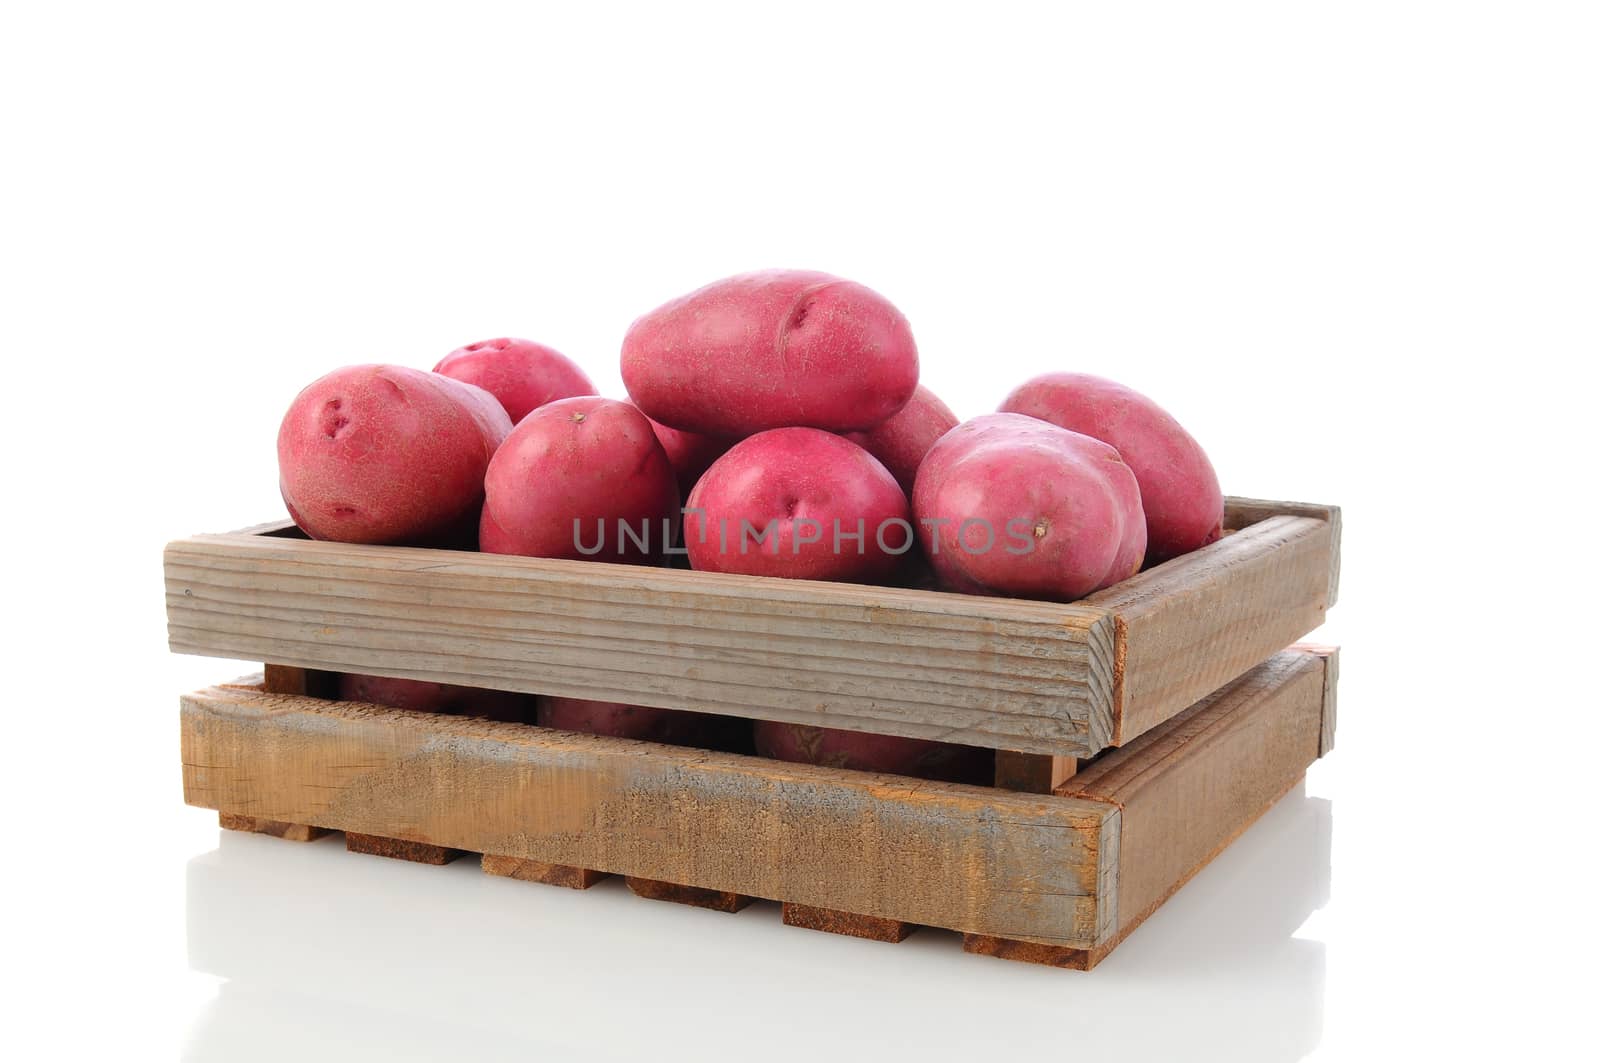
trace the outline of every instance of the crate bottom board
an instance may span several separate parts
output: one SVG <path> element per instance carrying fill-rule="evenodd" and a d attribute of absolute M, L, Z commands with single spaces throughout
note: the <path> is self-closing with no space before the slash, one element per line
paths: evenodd
<path fill-rule="evenodd" d="M 450 851 L 482 853 L 489 872 L 581 889 L 608 873 L 624 875 L 637 894 L 734 911 L 756 896 L 783 902 L 789 924 L 894 942 L 924 924 L 962 932 L 968 951 L 1070 967 L 1090 968 L 1299 780 L 1330 741 L 1336 658 L 1325 652 L 1289 651 L 1277 656 L 1148 734 L 1093 761 L 1051 795 L 1035 795 L 778 762 L 502 723 L 395 711 L 236 686 L 212 688 L 182 699 L 186 800 L 223 813 L 224 825 L 286 836 L 342 829 L 352 849 L 427 861 Z"/>

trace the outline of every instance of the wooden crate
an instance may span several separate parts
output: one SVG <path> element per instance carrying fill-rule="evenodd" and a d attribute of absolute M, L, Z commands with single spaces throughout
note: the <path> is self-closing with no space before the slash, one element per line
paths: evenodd
<path fill-rule="evenodd" d="M 170 646 L 179 652 L 726 714 L 956 742 L 1031 755 L 1014 762 L 1028 789 L 1046 789 L 1066 776 L 1058 758 L 1088 757 L 1133 740 L 1320 625 L 1337 592 L 1340 523 L 1334 507 L 1230 499 L 1225 538 L 1071 605 L 909 590 L 472 553 L 307 541 L 282 524 L 173 542 L 165 553 Z"/>
<path fill-rule="evenodd" d="M 897 942 L 919 924 L 962 931 L 967 951 L 1087 969 L 1304 776 L 1305 767 L 1331 747 L 1337 656 L 1333 651 L 1299 648 L 1281 652 L 1119 749 L 1106 752 L 1047 795 L 924 781 L 467 718 L 408 712 L 267 690 L 261 682 L 213 687 L 181 699 L 185 800 L 220 812 L 225 826 L 303 838 L 343 829 L 356 849 L 434 862 L 477 852 L 490 872 L 583 888 L 607 873 L 627 876 L 636 892 L 736 911 L 753 897 L 781 901 L 791 924 Z M 277 668 L 273 686 L 307 688 L 307 673 Z"/>

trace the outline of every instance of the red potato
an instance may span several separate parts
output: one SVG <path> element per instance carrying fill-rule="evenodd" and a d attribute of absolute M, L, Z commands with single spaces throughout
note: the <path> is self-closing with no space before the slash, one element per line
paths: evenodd
<path fill-rule="evenodd" d="M 484 552 L 645 564 L 660 563 L 677 527 L 680 504 L 675 475 L 665 452 L 644 415 L 628 403 L 596 397 L 574 397 L 540 406 L 516 425 L 490 463 L 485 478 L 486 496 L 480 528 L 480 548 Z"/>
<path fill-rule="evenodd" d="M 1109 380 L 1085 374 L 1053 373 L 1034 378 L 1014 390 L 1001 405 L 1001 411 L 1028 415 L 1104 441 L 1115 447 L 1138 479 L 1147 522 L 1148 560 L 1154 564 L 1194 550 L 1221 538 L 1224 502 L 1215 470 L 1202 448 L 1173 417 L 1143 394 Z"/>
<path fill-rule="evenodd" d="M 681 431 L 651 419 L 650 424 L 658 440 L 662 445 L 675 472 L 681 497 L 686 498 L 702 474 L 737 441 L 736 440 Z"/>
<path fill-rule="evenodd" d="M 341 700 L 364 702 L 412 711 L 482 717 L 497 720 L 527 722 L 533 717 L 536 698 L 531 695 L 391 677 L 347 673 L 339 675 L 338 696 Z"/>
<path fill-rule="evenodd" d="M 845 437 L 861 446 L 883 463 L 909 497 L 913 491 L 917 470 L 926 454 L 936 441 L 959 423 L 959 419 L 941 400 L 920 383 L 905 406 L 877 426 L 864 432 L 849 433 Z"/>
<path fill-rule="evenodd" d="M 564 730 L 701 748 L 731 749 L 748 748 L 748 720 L 705 713 L 558 697 L 545 697 L 540 700 L 537 715 L 539 725 Z"/>
<path fill-rule="evenodd" d="M 815 271 L 770 270 L 729 277 L 674 300 L 635 320 L 622 343 L 622 376 L 630 397 L 649 417 L 679 430 L 736 438 L 779 427 L 806 426 L 842 432 L 869 429 L 892 415 L 910 399 L 918 379 L 918 356 L 908 323 L 892 304 L 864 286 Z"/>
<path fill-rule="evenodd" d="M 756 720 L 752 728 L 757 754 L 784 761 L 914 776 L 925 779 L 986 785 L 993 783 L 994 753 L 990 750 L 933 741 L 803 725 Z"/>
<path fill-rule="evenodd" d="M 977 417 L 946 434 L 930 449 L 917 478 L 914 501 L 924 552 L 943 582 L 954 590 L 1071 601 L 1135 574 L 1143 559 L 1146 527 L 1136 478 L 1111 445 L 1019 414 L 1000 413 Z"/>
<path fill-rule="evenodd" d="M 590 378 L 573 361 L 551 348 L 525 339 L 499 338 L 474 343 L 451 352 L 434 367 L 435 372 L 484 389 L 500 403 L 514 425 L 534 409 L 552 401 L 572 397 L 599 394 Z"/>
<path fill-rule="evenodd" d="M 883 465 L 860 447 L 839 436 L 811 428 L 783 428 L 757 434 L 733 446 L 698 480 L 685 509 L 684 541 L 692 569 L 818 580 L 875 582 L 890 576 L 911 543 L 910 511 L 905 496 Z"/>
<path fill-rule="evenodd" d="M 430 544 L 454 539 L 460 529 L 476 523 L 483 498 L 483 479 L 493 453 L 511 429 L 509 418 L 491 397 L 472 385 L 406 367 L 368 364 L 342 368 L 319 379 L 298 394 L 281 423 L 277 441 L 281 493 L 293 519 L 311 538 L 346 542 Z"/>

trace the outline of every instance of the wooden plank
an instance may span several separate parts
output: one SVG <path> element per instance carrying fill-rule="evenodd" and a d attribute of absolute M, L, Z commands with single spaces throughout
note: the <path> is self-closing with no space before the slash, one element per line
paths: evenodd
<path fill-rule="evenodd" d="M 1078 758 L 1025 753 L 1007 750 L 996 750 L 994 785 L 999 788 L 1034 793 L 1052 793 L 1077 771 Z"/>
<path fill-rule="evenodd" d="M 544 884 L 576 889 L 587 889 L 608 876 L 601 872 L 566 865 L 552 864 L 506 856 L 483 854 L 481 862 L 482 870 L 488 874 Z"/>
<path fill-rule="evenodd" d="M 901 942 L 916 929 L 915 925 L 900 921 L 787 902 L 782 905 L 783 922 L 787 925 L 831 933 L 893 943 Z"/>
<path fill-rule="evenodd" d="M 1313 652 L 1286 650 L 1123 749 L 1111 751 L 1084 768 L 1058 792 L 1063 795 L 1114 804 L 1122 810 L 1117 929 L 1100 950 L 1102 956 L 1293 787 L 1319 755 L 1328 660 Z M 1084 958 L 1090 967 L 1098 958 Z"/>
<path fill-rule="evenodd" d="M 460 850 L 424 842 L 348 831 L 345 836 L 347 850 L 351 852 L 384 857 L 437 866 L 447 864 L 465 854 Z"/>
<path fill-rule="evenodd" d="M 1326 607 L 1331 608 L 1337 603 L 1341 569 L 1342 527 L 1342 512 L 1339 506 L 1266 500 L 1237 497 L 1226 498 L 1224 525 L 1227 530 L 1239 530 L 1274 516 L 1296 516 L 1322 520 L 1330 525 L 1331 547 Z"/>
<path fill-rule="evenodd" d="M 625 879 L 626 885 L 635 895 L 649 899 L 675 903 L 728 913 L 739 912 L 758 898 L 729 891 L 712 889 L 628 875 Z"/>
<path fill-rule="evenodd" d="M 203 807 L 463 850 L 578 867 L 906 922 L 1090 948 L 1114 931 L 1121 812 L 1106 802 L 1000 791 L 623 740 L 471 718 L 401 712 L 370 706 L 232 688 L 211 688 L 181 699 L 185 800 Z"/>
<path fill-rule="evenodd" d="M 317 840 L 330 832 L 312 826 L 219 812 L 219 826 L 224 829 L 240 832 L 257 833 L 292 841 L 304 842 Z"/>
<path fill-rule="evenodd" d="M 166 563 L 170 644 L 178 652 L 268 660 L 314 669 L 356 672 L 720 713 L 1054 754 L 1091 755 L 1111 739 L 1112 624 L 1099 611 L 1055 604 L 896 589 L 457 552 L 222 535 L 197 537 L 168 545 Z"/>
<path fill-rule="evenodd" d="M 1169 561 L 1089 598 L 1081 604 L 1102 608 L 1115 617 L 1116 645 L 1113 681 L 1115 703 L 1113 745 L 1124 745 L 1322 624 L 1328 601 L 1330 556 L 1335 553 L 1332 524 L 1311 516 L 1276 515 L 1265 518 L 1203 549 Z"/>

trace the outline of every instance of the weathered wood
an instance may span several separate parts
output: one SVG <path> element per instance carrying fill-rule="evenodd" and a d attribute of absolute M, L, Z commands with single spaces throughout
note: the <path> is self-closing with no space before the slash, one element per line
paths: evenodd
<path fill-rule="evenodd" d="M 1340 517 L 1337 507 L 1229 499 L 1226 538 L 1071 605 L 861 586 L 445 551 L 314 542 L 265 534 L 202 536 L 168 545 L 166 558 L 170 644 L 179 652 L 280 661 L 325 673 L 349 671 L 631 703 L 950 741 L 1036 754 L 1082 758 L 1125 743 L 1317 626 L 1337 593 Z"/>
<path fill-rule="evenodd" d="M 347 850 L 354 853 L 373 855 L 431 865 L 442 865 L 450 863 L 464 854 L 461 850 L 418 841 L 347 831 L 345 837 Z"/>
<path fill-rule="evenodd" d="M 1113 671 L 1114 745 L 1127 743 L 1322 624 L 1328 601 L 1330 555 L 1334 552 L 1332 524 L 1314 517 L 1278 515 L 1254 523 L 1201 550 L 1176 558 L 1086 599 L 1081 604 L 1101 608 L 1114 617 L 1116 654 Z"/>
<path fill-rule="evenodd" d="M 733 892 L 686 885 L 635 876 L 626 876 L 625 883 L 635 895 L 649 899 L 672 902 L 731 914 L 742 910 L 758 898 Z"/>
<path fill-rule="evenodd" d="M 1114 928 L 1120 811 L 1104 802 L 1000 791 L 638 742 L 469 718 L 415 713 L 230 688 L 212 688 L 183 698 L 184 795 L 191 804 L 444 847 L 565 865 L 920 924 L 1089 948 Z"/>
<path fill-rule="evenodd" d="M 1116 944 L 1294 786 L 1319 756 L 1328 661 L 1313 652 L 1284 651 L 1122 749 L 1111 751 L 1083 769 L 1057 792 L 1062 795 L 1114 804 L 1122 811 L 1117 928 L 1104 945 Z"/>
<path fill-rule="evenodd" d="M 916 929 L 915 925 L 896 920 L 839 911 L 831 909 L 786 902 L 782 906 L 783 922 L 787 925 L 831 933 L 893 943 L 901 942 Z"/>
<path fill-rule="evenodd" d="M 1077 771 L 1078 761 L 1075 757 L 1055 756 L 1004 750 L 996 750 L 994 785 L 999 788 L 1033 793 L 1052 793 Z"/>
<path fill-rule="evenodd" d="M 1327 645 L 1300 643 L 1290 649 L 1314 654 L 1324 660 L 1324 683 L 1322 715 L 1320 733 L 1319 756 L 1324 756 L 1334 748 L 1337 716 L 1337 687 L 1339 671 L 1339 648 Z"/>
<path fill-rule="evenodd" d="M 1340 567 L 1342 548 L 1342 510 L 1337 506 L 1230 497 L 1226 501 L 1224 525 L 1227 530 L 1238 530 L 1275 516 L 1300 516 L 1324 521 L 1329 524 L 1331 543 L 1326 606 L 1331 609 L 1337 602 L 1340 577 Z"/>
<path fill-rule="evenodd" d="M 1030 942 L 979 934 L 967 933 L 963 935 L 963 948 L 966 952 L 1010 960 L 1084 971 L 1090 970 L 1109 952 L 1109 948 L 1081 949 Z"/>
<path fill-rule="evenodd" d="M 306 842 L 315 840 L 326 835 L 328 831 L 312 826 L 258 818 L 251 816 L 219 812 L 219 826 L 224 829 L 240 832 L 257 833 L 292 841 Z"/>
<path fill-rule="evenodd" d="M 519 880 L 576 889 L 587 889 L 608 876 L 602 872 L 566 865 L 545 863 L 513 857 L 484 854 L 481 861 L 483 871 L 491 875 L 514 878 Z"/>
<path fill-rule="evenodd" d="M 1106 745 L 1111 733 L 1112 624 L 1100 611 L 1075 606 L 898 589 L 458 552 L 223 535 L 198 537 L 168 545 L 166 559 L 170 643 L 177 652 L 271 660 L 316 669 L 359 672 L 720 713 L 1055 754 L 1088 755 Z"/>

